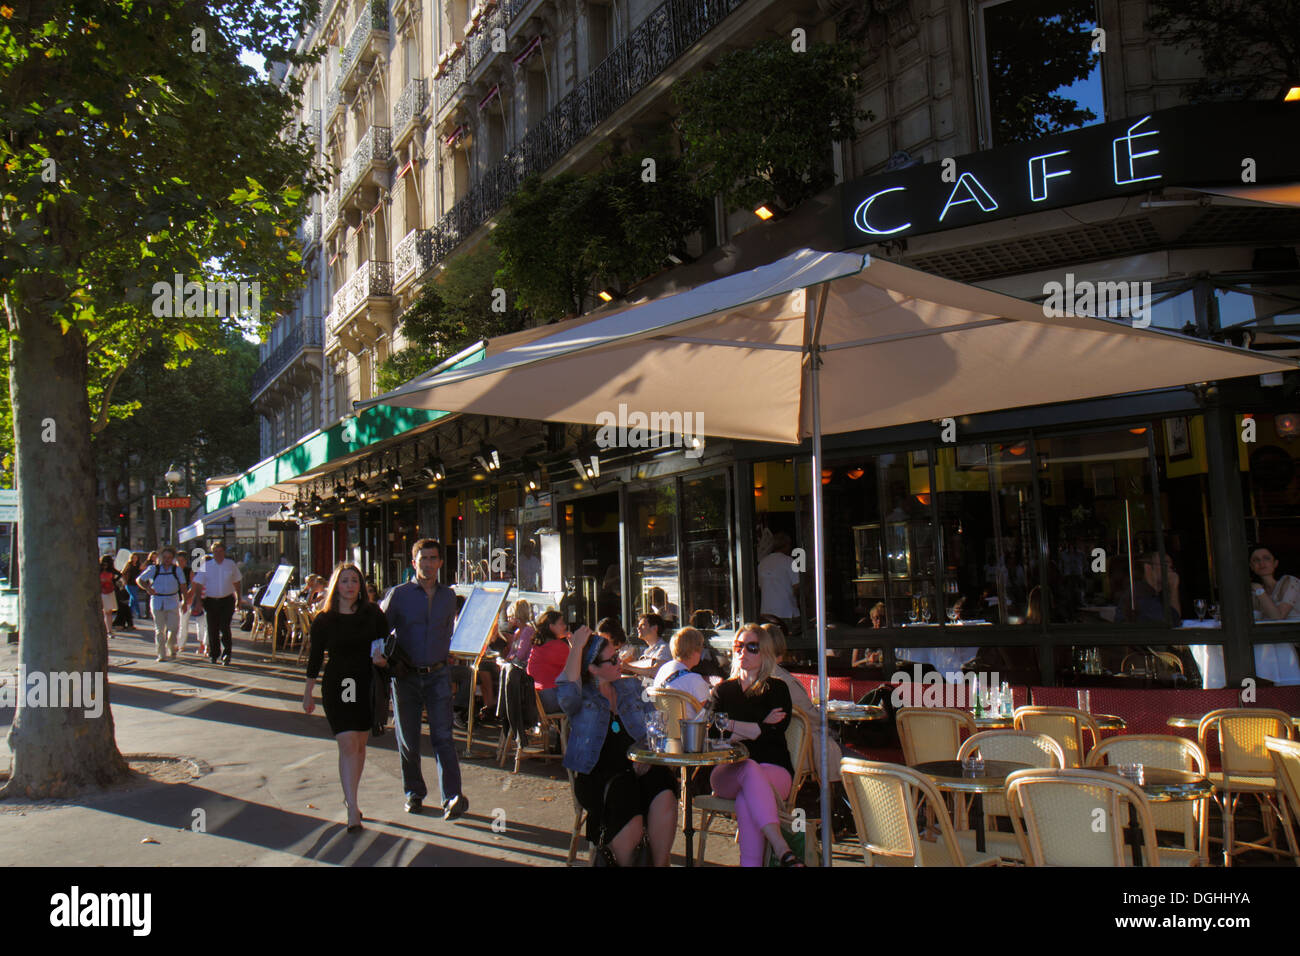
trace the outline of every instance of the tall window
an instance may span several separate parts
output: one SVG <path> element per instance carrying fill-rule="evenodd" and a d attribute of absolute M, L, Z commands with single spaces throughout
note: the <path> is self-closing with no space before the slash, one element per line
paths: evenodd
<path fill-rule="evenodd" d="M 984 87 L 978 92 L 984 104 L 986 148 L 1032 141 L 1051 134 L 1105 121 L 1099 53 L 1093 53 L 1093 31 L 1098 25 L 1095 0 L 976 0 L 977 22 L 977 54 Z"/>

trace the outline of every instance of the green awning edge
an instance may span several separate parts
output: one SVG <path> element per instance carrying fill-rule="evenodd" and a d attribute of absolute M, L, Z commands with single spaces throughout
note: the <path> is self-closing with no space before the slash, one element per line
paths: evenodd
<path fill-rule="evenodd" d="M 341 420 L 327 429 L 318 431 L 276 455 L 258 464 L 226 485 L 207 494 L 205 498 L 205 511 L 210 514 L 274 484 L 289 481 L 321 467 L 338 458 L 355 453 L 371 445 L 397 437 L 413 429 L 448 416 L 448 412 L 380 405 L 372 407 Z M 481 361 L 486 355 L 486 343 L 480 343 L 477 349 L 447 367 L 459 367 Z M 351 431 L 351 441 L 344 439 L 347 431 Z"/>

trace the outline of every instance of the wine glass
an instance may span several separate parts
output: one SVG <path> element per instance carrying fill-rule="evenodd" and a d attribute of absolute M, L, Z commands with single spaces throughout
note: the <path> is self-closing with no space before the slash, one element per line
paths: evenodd
<path fill-rule="evenodd" d="M 1203 598 L 1199 598 L 1194 601 L 1193 607 L 1199 621 L 1204 621 L 1207 613 L 1208 607 L 1207 601 Z"/>
<path fill-rule="evenodd" d="M 956 625 L 958 618 L 958 609 L 955 604 L 952 604 L 947 607 L 946 611 L 947 617 L 950 623 Z"/>
<path fill-rule="evenodd" d="M 916 624 L 919 618 L 919 600 L 914 596 L 911 605 L 908 616 L 911 623 Z"/>
<path fill-rule="evenodd" d="M 921 604 L 921 612 L 923 621 L 927 624 L 931 621 L 932 613 L 929 598 L 923 598 Z"/>
<path fill-rule="evenodd" d="M 1217 604 L 1213 604 L 1209 606 L 1209 613 L 1213 620 L 1217 622 L 1221 621 L 1220 614 L 1220 606 Z"/>

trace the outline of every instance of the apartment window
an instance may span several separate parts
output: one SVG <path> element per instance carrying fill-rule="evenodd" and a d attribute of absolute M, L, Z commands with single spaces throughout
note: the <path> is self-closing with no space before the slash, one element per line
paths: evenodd
<path fill-rule="evenodd" d="M 590 2 L 587 6 L 588 47 L 589 69 L 593 70 L 597 68 L 610 52 L 613 15 L 613 8 Z"/>
<path fill-rule="evenodd" d="M 1095 0 L 972 0 L 976 23 L 975 52 L 982 84 L 979 95 L 985 113 L 981 138 L 985 147 L 1032 141 L 1051 134 L 1103 122 L 1105 115 L 1099 52 L 1093 52 L 1093 30 L 1100 26 Z"/>
<path fill-rule="evenodd" d="M 544 68 L 540 65 L 535 69 L 527 70 L 527 125 L 530 130 L 545 117 L 548 108 L 546 76 Z M 543 49 L 535 58 L 539 61 L 547 54 Z"/>

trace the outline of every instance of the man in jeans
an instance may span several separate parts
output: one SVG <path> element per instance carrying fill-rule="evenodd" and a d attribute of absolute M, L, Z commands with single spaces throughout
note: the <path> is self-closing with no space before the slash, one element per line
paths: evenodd
<path fill-rule="evenodd" d="M 461 791 L 461 776 L 453 737 L 451 676 L 449 672 L 449 649 L 455 621 L 456 601 L 454 592 L 436 579 L 443 560 L 440 542 L 427 538 L 416 541 L 411 550 L 416 579 L 391 589 L 380 603 L 400 647 L 412 661 L 413 672 L 406 677 L 393 679 L 397 733 L 406 800 L 405 808 L 408 813 L 421 813 L 428 790 L 420 769 L 421 715 L 427 711 L 432 745 L 438 769 L 444 819 L 453 820 L 468 811 L 469 802 Z"/>
<path fill-rule="evenodd" d="M 184 572 L 175 562 L 175 552 L 168 546 L 161 551 L 161 564 L 149 566 L 137 579 L 137 584 L 148 593 L 155 626 L 157 662 L 177 658 L 180 604 L 186 588 Z"/>
<path fill-rule="evenodd" d="M 224 544 L 219 541 L 212 545 L 212 560 L 205 561 L 203 569 L 193 575 L 190 594 L 191 600 L 201 585 L 208 627 L 208 649 L 211 662 L 229 666 L 231 661 L 232 649 L 231 621 L 237 601 L 241 579 L 240 571 L 235 563 L 227 558 Z"/>

